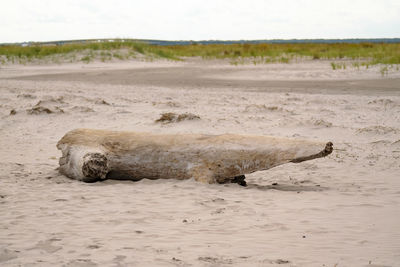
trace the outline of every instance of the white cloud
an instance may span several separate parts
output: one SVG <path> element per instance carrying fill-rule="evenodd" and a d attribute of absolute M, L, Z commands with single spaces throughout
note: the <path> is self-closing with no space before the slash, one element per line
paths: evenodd
<path fill-rule="evenodd" d="M 230 39 L 314 38 L 351 38 L 374 37 L 400 37 L 400 2 L 396 0 L 363 0 L 348 1 L 342 0 L 330 1 L 306 0 L 249 0 L 245 1 L 235 0 L 168 0 L 143 0 L 85 1 L 81 0 L 57 1 L 43 0 L 39 1 L 15 0 L 1 2 L 0 17 L 0 42 L 35 41 L 68 39 L 122 37 L 175 40 Z"/>

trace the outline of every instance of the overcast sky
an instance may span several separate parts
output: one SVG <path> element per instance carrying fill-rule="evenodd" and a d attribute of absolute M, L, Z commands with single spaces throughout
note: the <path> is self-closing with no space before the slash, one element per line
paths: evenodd
<path fill-rule="evenodd" d="M 103 38 L 129 38 L 175 40 L 206 40 L 213 39 L 228 40 L 251 39 L 334 38 L 386 38 L 400 37 L 400 0 L 242 0 L 85 0 L 0 0 L 0 42 L 42 41 L 76 39 Z"/>

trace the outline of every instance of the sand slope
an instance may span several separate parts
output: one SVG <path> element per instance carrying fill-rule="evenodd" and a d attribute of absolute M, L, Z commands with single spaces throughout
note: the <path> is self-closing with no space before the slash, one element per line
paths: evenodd
<path fill-rule="evenodd" d="M 127 62 L 104 64 L 47 66 L 10 66 L 0 68 L 0 266 L 276 266 L 397 266 L 400 259 L 400 87 L 398 73 L 381 78 L 378 70 L 335 72 L 329 69 L 329 63 L 315 62 L 290 65 L 230 66 L 223 63 L 207 62 Z M 173 180 L 111 181 L 89 184 L 68 179 L 57 172 L 59 152 L 55 145 L 66 132 L 75 128 L 91 128 L 162 133 L 192 133 L 215 134 L 226 133 L 268 135 L 334 142 L 336 150 L 329 157 L 299 164 L 289 164 L 249 175 L 247 189 L 234 184 L 220 185 L 205 185 L 192 180 L 184 181 Z M 162 112 L 191 113 L 198 115 L 202 119 L 175 123 L 155 123 Z"/>

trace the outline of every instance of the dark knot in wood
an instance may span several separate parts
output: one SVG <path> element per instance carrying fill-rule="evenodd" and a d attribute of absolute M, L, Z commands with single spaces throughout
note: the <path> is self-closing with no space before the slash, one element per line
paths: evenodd
<path fill-rule="evenodd" d="M 82 172 L 85 177 L 84 181 L 87 182 L 95 182 L 99 180 L 103 180 L 106 179 L 107 173 L 109 172 L 108 167 L 108 162 L 106 156 L 100 153 L 87 153 L 83 158 L 84 162 L 82 168 Z"/>

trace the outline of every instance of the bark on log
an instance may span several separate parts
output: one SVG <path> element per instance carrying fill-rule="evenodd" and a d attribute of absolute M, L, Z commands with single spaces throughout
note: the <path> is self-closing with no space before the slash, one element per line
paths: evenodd
<path fill-rule="evenodd" d="M 153 179 L 165 178 L 184 179 L 194 178 L 195 180 L 207 183 L 222 183 L 233 180 L 239 176 L 257 171 L 264 170 L 289 162 L 295 163 L 327 156 L 333 151 L 332 142 L 322 143 L 300 140 L 262 136 L 236 135 L 231 134 L 217 135 L 184 134 L 170 135 L 159 135 L 148 133 L 125 132 L 85 129 L 77 129 L 67 133 L 57 144 L 57 148 L 63 152 L 60 161 L 60 172 L 71 178 L 87 182 L 108 179 L 122 179 L 139 180 L 144 178 Z"/>

